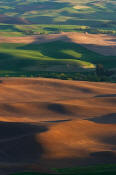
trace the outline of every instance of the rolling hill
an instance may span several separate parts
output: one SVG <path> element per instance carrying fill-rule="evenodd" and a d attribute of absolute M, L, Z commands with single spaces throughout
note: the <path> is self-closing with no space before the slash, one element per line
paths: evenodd
<path fill-rule="evenodd" d="M 86 31 L 92 33 L 110 33 L 115 34 L 116 28 L 115 16 L 116 6 L 116 2 L 112 0 L 93 0 L 95 1 L 87 0 L 82 0 L 84 1 L 78 0 L 67 1 L 63 0 L 47 0 L 49 1 L 43 0 L 38 0 L 34 1 L 26 0 L 25 1 L 21 0 L 1 0 L 0 5 L 0 14 L 5 16 L 6 17 L 0 16 L 0 22 L 1 22 L 5 24 L 31 24 L 34 26 L 28 27 L 26 25 L 27 31 L 25 32 L 29 33 L 29 32 L 33 33 L 42 32 L 42 33 L 49 32 L 58 32 L 62 30 L 63 31 Z M 76 25 L 79 27 L 74 29 L 71 25 Z M 64 25 L 64 27 L 59 27 L 59 25 Z M 44 26 L 42 25 L 47 25 L 47 24 L 51 26 Z M 22 25 L 22 30 L 23 32 L 24 28 Z M 36 25 L 41 23 L 41 26 Z"/>
<path fill-rule="evenodd" d="M 35 23 L 42 24 L 40 23 L 49 24 L 57 23 L 60 24 L 80 24 L 85 22 L 83 21 L 88 21 L 88 23 L 92 22 L 94 26 L 96 21 L 100 26 L 100 22 L 104 21 L 104 26 L 110 24 L 106 22 L 112 22 L 112 26 L 113 24 L 113 20 L 115 25 L 115 13 L 114 13 L 116 9 L 115 6 L 115 1 L 111 0 L 107 0 L 103 1 L 97 0 L 92 1 L 90 0 L 82 0 L 84 1 L 77 0 L 67 1 L 63 0 L 53 1 L 49 0 L 49 1 L 44 0 L 40 1 L 39 0 L 35 1 L 25 0 L 26 1 L 20 0 L 18 1 L 14 0 L 8 1 L 10 0 L 1 0 L 0 7 L 1 14 L 7 15 L 13 17 L 11 16 L 20 17 L 27 19 L 33 23 Z"/>
<path fill-rule="evenodd" d="M 106 76 L 106 81 L 115 81 L 115 72 L 116 64 L 115 60 L 116 52 L 116 44 L 114 36 L 103 35 L 93 34 L 95 35 L 90 34 L 68 33 L 63 33 L 59 34 L 39 35 L 35 36 L 13 37 L 6 37 L 0 36 L 0 63 L 1 67 L 0 74 L 2 76 L 36 76 L 51 77 L 65 79 L 71 78 L 76 80 L 86 80 L 99 81 L 100 79 L 96 75 L 95 70 L 96 64 L 102 64 L 106 70 L 109 70 L 113 72 L 110 76 Z M 113 74 L 113 79 L 111 78 Z M 96 41 L 99 40 L 99 43 Z"/>
<path fill-rule="evenodd" d="M 98 83 L 68 81 L 51 79 L 33 78 L 2 78 L 0 85 L 0 128 L 0 174 L 5 175 L 12 174 L 16 172 L 39 172 L 52 173 L 54 172 L 53 168 L 77 168 L 81 166 L 85 166 L 105 164 L 116 164 L 116 143 L 115 139 L 116 135 L 116 110 L 115 106 L 116 100 L 116 88 L 115 84 L 107 83 Z"/>
<path fill-rule="evenodd" d="M 112 175 L 116 174 L 116 79 L 116 0 L 1 0 L 0 3 L 0 175 L 40 175 L 44 173 L 51 174 L 96 175 L 108 175 L 108 173 Z"/>
<path fill-rule="evenodd" d="M 116 26 L 115 17 L 116 5 L 115 1 L 107 0 L 103 1 L 97 0 L 92 1 L 90 0 L 74 0 L 70 1 L 60 0 L 38 0 L 34 1 L 28 0 L 1 0 L 0 5 L 0 67 L 1 65 L 0 74 L 2 76 L 37 76 L 67 79 L 98 81 L 110 81 L 115 82 L 116 80 L 115 60 L 116 52 Z M 108 76 L 96 77 L 95 70 L 96 64 L 100 64 L 104 66 L 105 71 L 108 71 Z"/>
<path fill-rule="evenodd" d="M 37 76 L 67 79 L 99 81 L 110 81 L 115 82 L 116 80 L 115 60 L 116 52 L 116 26 L 115 17 L 116 5 L 115 1 L 107 0 L 103 1 L 97 0 L 74 0 L 70 1 L 60 0 L 38 0 L 34 1 L 28 0 L 1 0 L 0 5 L 0 76 Z M 108 76 L 97 77 L 95 71 L 96 64 L 102 64 Z"/>

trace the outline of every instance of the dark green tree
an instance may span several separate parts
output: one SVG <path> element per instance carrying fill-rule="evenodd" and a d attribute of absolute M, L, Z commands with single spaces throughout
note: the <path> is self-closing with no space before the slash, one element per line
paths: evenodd
<path fill-rule="evenodd" d="M 104 66 L 101 64 L 97 64 L 96 67 L 96 74 L 99 76 L 104 76 L 105 74 Z"/>

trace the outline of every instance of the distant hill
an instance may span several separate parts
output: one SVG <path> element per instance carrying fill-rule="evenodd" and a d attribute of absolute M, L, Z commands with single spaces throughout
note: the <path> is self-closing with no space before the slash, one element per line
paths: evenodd
<path fill-rule="evenodd" d="M 29 24 L 29 22 L 25 19 L 17 17 L 13 17 L 2 15 L 0 15 L 0 23 L 14 24 Z"/>
<path fill-rule="evenodd" d="M 108 27 L 109 23 L 113 26 L 115 22 L 116 2 L 116 1 L 110 0 L 92 0 L 94 1 L 88 0 L 82 0 L 84 1 L 78 0 L 67 1 L 65 0 L 47 0 L 49 1 L 44 0 L 40 1 L 40 0 L 33 1 L 25 0 L 26 1 L 21 0 L 15 1 L 17 0 L 1 0 L 0 5 L 0 14 L 1 14 L 14 17 L 22 17 L 29 20 L 31 22 L 39 24 L 76 24 L 93 26 L 100 25 L 98 26 Z M 4 22 L 7 23 L 6 19 Z"/>

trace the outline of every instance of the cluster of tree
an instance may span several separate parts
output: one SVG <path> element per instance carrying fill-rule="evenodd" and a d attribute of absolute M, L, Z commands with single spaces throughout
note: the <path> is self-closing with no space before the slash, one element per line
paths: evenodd
<path fill-rule="evenodd" d="M 114 74 L 114 71 L 109 70 L 105 70 L 103 65 L 101 64 L 97 64 L 96 67 L 96 75 L 100 77 L 103 76 L 110 76 Z"/>

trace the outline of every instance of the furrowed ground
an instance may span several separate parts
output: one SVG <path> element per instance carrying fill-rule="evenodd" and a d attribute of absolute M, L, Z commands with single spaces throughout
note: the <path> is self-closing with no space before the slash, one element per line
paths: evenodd
<path fill-rule="evenodd" d="M 68 172 L 78 174 L 83 174 L 89 172 L 86 175 L 94 173 L 97 175 L 99 171 L 101 175 L 110 172 L 110 174 L 116 170 L 115 166 L 116 162 L 116 110 L 116 85 L 111 83 L 69 81 L 52 79 L 32 78 L 1 78 L 0 89 L 1 94 L 0 97 L 0 143 L 0 174 L 5 175 L 10 175 L 23 172 L 53 173 L 60 172 L 62 175 Z M 21 173 L 24 175 L 28 175 L 28 173 Z M 84 168 L 78 168 L 80 167 L 86 167 Z"/>

